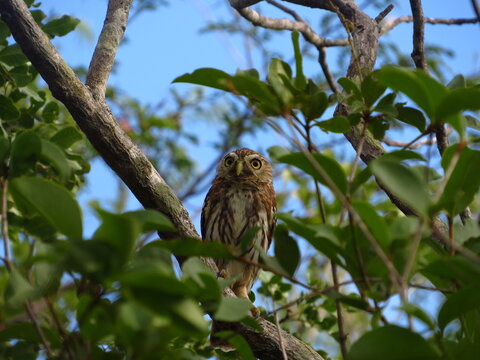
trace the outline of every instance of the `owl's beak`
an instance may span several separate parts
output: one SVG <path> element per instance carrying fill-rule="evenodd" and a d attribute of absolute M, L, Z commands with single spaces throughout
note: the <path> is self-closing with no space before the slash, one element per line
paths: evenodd
<path fill-rule="evenodd" d="M 242 173 L 243 169 L 243 161 L 238 161 L 236 168 L 236 175 L 238 176 Z"/>

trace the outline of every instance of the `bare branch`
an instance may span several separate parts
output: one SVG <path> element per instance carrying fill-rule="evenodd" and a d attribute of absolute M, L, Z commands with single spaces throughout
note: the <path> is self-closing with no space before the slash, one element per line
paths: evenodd
<path fill-rule="evenodd" d="M 432 145 L 438 142 L 436 137 L 433 138 L 426 138 L 417 142 L 413 143 L 409 142 L 398 141 L 387 138 L 385 138 L 381 141 L 390 146 L 392 146 L 405 148 L 412 149 L 417 149 L 425 145 Z M 445 136 L 447 136 L 451 134 L 452 130 L 451 128 L 447 128 L 445 131 Z"/>
<path fill-rule="evenodd" d="M 468 19 L 464 18 L 454 19 L 432 18 L 425 18 L 425 23 L 435 25 L 439 24 L 446 25 L 458 25 L 471 24 L 475 24 L 480 22 L 480 18 L 474 18 Z M 390 19 L 385 20 L 381 29 L 381 35 L 382 35 L 391 30 L 398 25 L 402 23 L 406 23 L 413 22 L 413 16 L 401 16 L 401 17 Z"/>
<path fill-rule="evenodd" d="M 239 9 L 245 8 L 256 4 L 262 1 L 263 0 L 229 0 L 230 5 L 234 8 L 238 10 Z"/>
<path fill-rule="evenodd" d="M 340 90 L 329 68 L 329 66 L 326 57 L 326 48 L 324 47 L 320 47 L 319 49 L 318 47 L 319 54 L 318 61 L 320 65 L 325 76 L 327 82 L 332 92 L 336 93 L 340 93 Z"/>
<path fill-rule="evenodd" d="M 378 24 L 393 10 L 394 6 L 391 4 L 390 4 L 375 18 L 376 23 Z"/>
<path fill-rule="evenodd" d="M 328 46 L 344 46 L 348 45 L 348 41 L 343 39 L 337 40 L 329 40 L 322 37 L 315 33 L 307 23 L 303 21 L 293 21 L 285 18 L 279 19 L 263 16 L 256 11 L 249 8 L 245 8 L 241 9 L 237 9 L 240 15 L 247 19 L 254 25 L 276 30 L 288 30 L 301 32 L 305 39 L 317 47 Z"/>
<path fill-rule="evenodd" d="M 326 10 L 333 11 L 333 9 L 330 1 L 328 0 L 283 0 L 283 1 L 303 6 L 313 8 L 321 9 Z"/>
<path fill-rule="evenodd" d="M 123 37 L 125 31 L 132 0 L 110 0 L 108 6 L 105 21 L 101 32 L 92 58 L 90 64 L 86 80 L 86 84 L 91 90 L 94 96 L 104 97 L 109 76 L 112 70 L 117 50 Z"/>
<path fill-rule="evenodd" d="M 411 56 L 415 63 L 417 68 L 422 70 L 427 71 L 427 65 L 425 57 L 424 42 L 424 26 L 425 22 L 421 0 L 410 0 L 410 5 L 412 10 L 413 20 L 413 51 Z"/>
<path fill-rule="evenodd" d="M 480 21 L 480 6 L 477 0 L 471 0 L 472 6 L 476 15 L 478 20 Z"/>
<path fill-rule="evenodd" d="M 337 320 L 339 333 L 338 334 L 342 356 L 343 359 L 346 360 L 347 358 L 347 335 L 345 332 L 344 315 L 340 300 L 336 298 L 335 302 L 337 315 Z M 339 284 L 337 271 L 337 267 L 335 263 L 331 262 L 332 275 L 335 291 L 339 292 Z"/>

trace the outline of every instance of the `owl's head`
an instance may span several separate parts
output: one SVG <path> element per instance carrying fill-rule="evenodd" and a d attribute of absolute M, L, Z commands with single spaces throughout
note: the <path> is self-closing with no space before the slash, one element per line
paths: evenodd
<path fill-rule="evenodd" d="M 267 159 L 258 153 L 248 148 L 241 148 L 226 154 L 220 163 L 217 170 L 218 171 L 217 178 L 238 182 L 254 183 L 259 182 L 264 183 L 272 181 L 272 168 Z"/>

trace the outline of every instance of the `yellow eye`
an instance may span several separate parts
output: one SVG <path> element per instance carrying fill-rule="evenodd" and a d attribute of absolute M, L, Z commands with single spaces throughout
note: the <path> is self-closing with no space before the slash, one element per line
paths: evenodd
<path fill-rule="evenodd" d="M 234 161 L 232 157 L 227 157 L 224 162 L 225 167 L 228 167 L 232 165 Z"/>
<path fill-rule="evenodd" d="M 256 159 L 252 159 L 254 160 L 251 160 L 250 165 L 251 165 L 253 169 L 257 170 L 261 168 L 262 164 L 260 160 Z"/>

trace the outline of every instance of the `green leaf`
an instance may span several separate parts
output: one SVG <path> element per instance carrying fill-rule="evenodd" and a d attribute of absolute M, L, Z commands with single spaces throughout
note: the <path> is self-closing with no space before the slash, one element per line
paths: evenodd
<path fill-rule="evenodd" d="M 29 60 L 27 58 L 23 53 L 19 45 L 18 44 L 14 44 L 6 47 L 0 51 L 0 62 L 2 62 L 7 65 L 12 66 L 18 66 L 26 64 Z"/>
<path fill-rule="evenodd" d="M 239 94 L 243 95 L 252 100 L 261 103 L 255 105 L 267 114 L 277 115 L 281 113 L 281 107 L 277 99 L 265 83 L 251 76 L 239 74 L 241 75 L 236 75 L 231 79 L 234 90 Z"/>
<path fill-rule="evenodd" d="M 433 106 L 428 92 L 430 91 L 422 80 L 417 75 L 417 73 L 409 69 L 391 66 L 386 66 L 378 71 L 378 79 L 390 88 L 394 90 L 405 94 L 412 100 L 423 110 L 429 115 L 433 115 Z"/>
<path fill-rule="evenodd" d="M 409 303 L 404 303 L 398 308 L 404 311 L 408 314 L 415 317 L 419 320 L 426 324 L 429 328 L 433 330 L 435 327 L 435 325 L 428 314 L 422 309 L 419 307 L 413 304 Z"/>
<path fill-rule="evenodd" d="M 41 152 L 41 140 L 35 132 L 28 130 L 30 131 L 25 131 L 18 134 L 12 144 L 10 167 L 10 176 L 13 177 L 18 176 L 27 171 L 31 170 L 34 166 Z"/>
<path fill-rule="evenodd" d="M 300 105 L 302 112 L 307 120 L 313 120 L 318 118 L 323 115 L 328 106 L 328 98 L 325 92 L 318 90 L 308 95 L 305 100 L 303 104 Z"/>
<path fill-rule="evenodd" d="M 388 249 L 391 243 L 391 239 L 389 230 L 388 226 L 386 222 L 383 218 L 379 216 L 373 207 L 369 204 L 365 202 L 355 200 L 351 203 L 353 207 L 357 213 L 366 225 L 375 238 L 385 251 Z"/>
<path fill-rule="evenodd" d="M 344 77 L 338 80 L 338 82 L 348 94 L 352 94 L 356 96 L 354 97 L 359 100 L 362 99 L 362 95 L 360 90 L 356 83 L 352 80 L 348 78 Z"/>
<path fill-rule="evenodd" d="M 284 108 L 285 107 L 290 107 L 293 100 L 293 95 L 288 86 L 288 83 L 291 78 L 291 70 L 288 64 L 276 58 L 274 58 L 270 61 L 267 79 L 269 83 L 272 87 L 276 95 L 280 100 Z"/>
<path fill-rule="evenodd" d="M 82 237 L 82 221 L 80 207 L 70 192 L 64 188 L 54 183 L 44 179 L 25 177 L 21 177 L 12 180 L 9 188 L 15 200 L 27 204 L 31 210 L 40 214 L 45 220 L 59 231 L 67 236 L 70 240 L 80 240 Z"/>
<path fill-rule="evenodd" d="M 322 130 L 326 131 L 330 131 L 334 133 L 345 133 L 351 130 L 351 126 L 350 122 L 348 118 L 344 116 L 336 116 L 331 119 L 323 121 L 319 121 L 315 123 L 315 126 L 319 126 Z"/>
<path fill-rule="evenodd" d="M 282 267 L 289 275 L 293 276 L 299 264 L 300 260 L 300 251 L 298 245 L 294 239 L 288 234 L 288 230 L 284 224 L 278 224 L 274 232 L 275 248 L 275 256 L 279 263 Z"/>
<path fill-rule="evenodd" d="M 362 82 L 361 86 L 361 90 L 365 103 L 366 107 L 371 107 L 380 97 L 386 90 L 386 86 L 379 82 L 377 76 L 377 72 L 373 72 L 368 75 L 365 78 Z"/>
<path fill-rule="evenodd" d="M 50 141 L 56 144 L 62 148 L 66 149 L 70 147 L 77 142 L 84 139 L 82 133 L 78 131 L 76 127 L 72 126 L 68 126 L 58 131 L 55 135 L 53 135 Z"/>
<path fill-rule="evenodd" d="M 255 360 L 256 358 L 253 353 L 248 343 L 242 335 L 236 334 L 232 331 L 221 331 L 215 333 L 215 336 L 224 339 L 234 347 L 238 352 L 240 356 L 239 358 L 243 360 Z"/>
<path fill-rule="evenodd" d="M 480 110 L 480 88 L 473 87 L 475 88 L 461 88 L 450 91 L 446 97 L 441 101 L 436 110 L 435 118 L 440 121 L 441 120 L 446 120 L 449 116 L 454 115 L 466 110 L 470 110 L 475 111 Z"/>
<path fill-rule="evenodd" d="M 6 285 L 5 295 L 5 299 L 7 304 L 10 308 L 17 309 L 23 307 L 25 301 L 31 299 L 36 293 L 35 289 L 20 273 L 16 268 L 13 268 L 10 274 L 8 281 Z"/>
<path fill-rule="evenodd" d="M 0 118 L 4 120 L 9 121 L 17 119 L 20 115 L 20 113 L 11 99 L 3 95 L 0 95 Z"/>
<path fill-rule="evenodd" d="M 48 141 L 41 139 L 41 157 L 48 162 L 50 162 L 59 174 L 62 180 L 62 182 L 66 182 L 70 177 L 71 173 L 71 169 L 64 151 L 55 144 Z"/>
<path fill-rule="evenodd" d="M 467 147 L 461 150 L 461 154 L 455 167 L 448 180 L 437 206 L 446 209 L 449 214 L 453 216 L 464 210 L 472 201 L 480 186 L 480 178 L 478 175 L 480 172 L 480 151 L 474 150 Z M 452 158 L 458 149 L 458 144 L 451 146 L 445 150 L 442 159 L 442 166 L 446 172 L 448 169 Z"/>
<path fill-rule="evenodd" d="M 402 149 L 400 150 L 395 150 L 388 153 L 384 154 L 382 158 L 386 159 L 390 159 L 398 161 L 407 160 L 413 160 L 426 161 L 426 159 L 420 154 L 416 152 L 411 150 Z"/>
<path fill-rule="evenodd" d="M 416 211 L 422 215 L 427 215 L 430 204 L 430 195 L 425 184 L 415 174 L 412 170 L 404 166 L 399 162 L 388 159 L 380 158 L 373 161 L 368 165 L 374 175 L 378 177 L 381 182 L 396 196 L 410 206 Z"/>
<path fill-rule="evenodd" d="M 27 85 L 32 82 L 34 77 L 31 71 L 31 67 L 26 65 L 21 65 L 14 68 L 9 71 L 9 75 L 14 79 L 15 83 L 18 87 L 22 87 Z"/>
<path fill-rule="evenodd" d="M 448 296 L 441 308 L 438 315 L 438 321 L 439 325 L 442 330 L 446 327 L 448 323 L 460 317 L 470 311 L 480 308 L 480 289 L 477 287 L 466 287 L 461 289 L 457 292 L 453 294 Z"/>
<path fill-rule="evenodd" d="M 341 192 L 345 194 L 347 189 L 347 180 L 343 168 L 334 160 L 321 154 L 312 154 L 312 155 L 316 161 L 316 166 L 312 165 L 312 164 L 303 153 L 293 153 L 280 157 L 279 161 L 299 168 L 308 174 L 312 176 L 321 183 L 331 188 L 334 186 L 336 188 Z M 328 178 L 323 176 L 318 170 L 317 167 L 322 168 Z"/>
<path fill-rule="evenodd" d="M 228 258 L 232 259 L 234 257 L 231 251 L 228 247 L 221 243 L 216 241 L 212 242 L 203 242 L 199 240 L 190 238 L 185 239 L 173 240 L 163 242 L 160 246 L 165 249 L 169 250 L 172 254 L 183 256 L 194 256 L 218 258 Z"/>
<path fill-rule="evenodd" d="M 340 256 L 344 256 L 343 250 L 339 245 L 339 241 L 335 233 L 335 229 L 329 225 L 324 224 L 307 226 L 303 219 L 293 217 L 288 214 L 277 213 L 276 217 L 286 223 L 289 229 L 306 240 L 316 249 L 340 266 L 344 266 L 344 263 Z"/>
<path fill-rule="evenodd" d="M 42 118 L 43 118 L 45 122 L 49 123 L 57 119 L 59 112 L 59 106 L 57 102 L 52 101 L 46 104 L 42 111 Z"/>
<path fill-rule="evenodd" d="M 294 49 L 295 59 L 296 70 L 295 85 L 298 89 L 302 90 L 305 89 L 307 82 L 305 76 L 303 72 L 303 62 L 302 55 L 299 43 L 299 34 L 297 31 L 293 31 L 292 34 L 292 41 Z"/>
<path fill-rule="evenodd" d="M 201 68 L 196 70 L 190 74 L 185 74 L 174 79 L 171 83 L 189 83 L 206 86 L 230 92 L 232 91 L 232 76 L 220 70 L 212 68 Z"/>
<path fill-rule="evenodd" d="M 222 297 L 220 304 L 217 310 L 214 315 L 214 320 L 224 321 L 235 322 L 239 321 L 246 316 L 248 316 L 249 312 L 252 307 L 251 301 L 243 298 Z"/>
<path fill-rule="evenodd" d="M 169 219 L 164 215 L 158 211 L 149 209 L 144 209 L 146 210 L 142 210 L 127 212 L 122 215 L 135 219 L 140 225 L 141 223 L 143 233 L 154 231 L 174 231 L 176 230 Z"/>
<path fill-rule="evenodd" d="M 73 17 L 66 15 L 64 15 L 61 17 L 50 21 L 42 27 L 44 32 L 48 34 L 52 38 L 56 36 L 63 36 L 73 31 L 80 22 L 80 20 Z"/>
<path fill-rule="evenodd" d="M 447 85 L 447 88 L 452 89 L 465 88 L 466 86 L 466 82 L 465 78 L 462 74 L 458 74 L 460 75 L 456 75 Z"/>
<path fill-rule="evenodd" d="M 429 360 L 440 359 L 439 354 L 432 347 L 422 336 L 407 329 L 392 325 L 388 325 L 373 330 L 365 334 L 357 341 L 353 344 L 348 354 L 348 360 Z"/>
<path fill-rule="evenodd" d="M 115 214 L 100 209 L 96 209 L 102 221 L 102 223 L 93 235 L 93 239 L 102 241 L 110 245 L 115 251 L 116 263 L 120 269 L 130 258 L 132 254 L 136 240 L 142 231 L 142 225 L 136 217 L 123 214 Z"/>
<path fill-rule="evenodd" d="M 414 108 L 402 106 L 397 106 L 397 114 L 396 118 L 401 121 L 417 128 L 420 132 L 424 133 L 426 126 L 426 120 L 422 112 Z"/>

